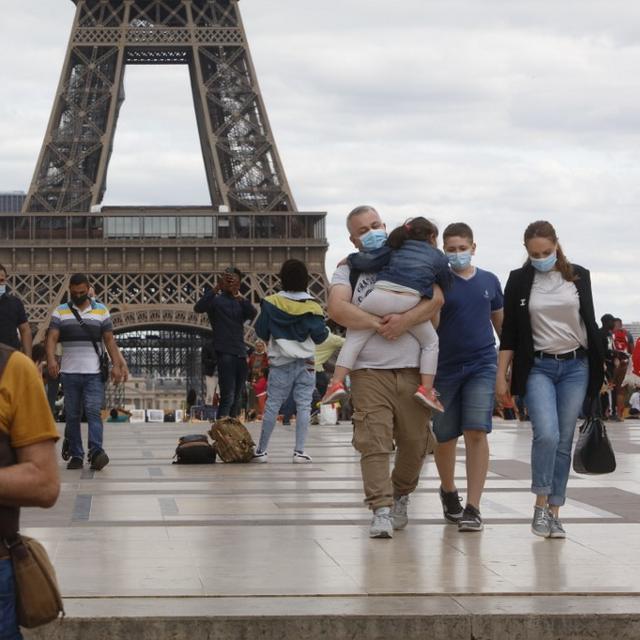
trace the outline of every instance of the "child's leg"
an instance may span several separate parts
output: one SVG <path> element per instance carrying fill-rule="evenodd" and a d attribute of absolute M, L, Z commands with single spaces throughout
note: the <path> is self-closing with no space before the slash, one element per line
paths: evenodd
<path fill-rule="evenodd" d="M 288 397 L 293 383 L 292 376 L 292 365 L 288 364 L 283 366 L 274 366 L 270 368 L 269 373 L 267 387 L 267 399 L 266 401 L 259 444 L 256 452 L 262 453 L 266 452 L 272 432 L 275 426 L 278 413 L 282 404 Z"/>
<path fill-rule="evenodd" d="M 421 351 L 420 365 L 421 383 L 427 390 L 432 389 L 438 362 L 439 338 L 431 322 L 427 321 L 414 326 L 408 330 L 420 343 Z"/>
<path fill-rule="evenodd" d="M 295 451 L 303 453 L 305 449 L 305 444 L 310 421 L 310 413 L 311 401 L 315 385 L 315 373 L 313 364 L 304 363 L 297 363 L 297 368 L 293 391 L 295 401 L 297 409 Z"/>
<path fill-rule="evenodd" d="M 381 317 L 393 313 L 402 313 L 415 306 L 419 301 L 420 297 L 403 295 L 375 287 L 371 292 L 362 302 L 359 308 L 373 315 Z M 336 365 L 335 371 L 330 384 L 332 385 L 338 382 L 343 382 L 345 378 L 353 367 L 362 349 L 370 337 L 374 335 L 375 330 L 359 330 L 347 329 L 346 340 L 341 349 Z"/>

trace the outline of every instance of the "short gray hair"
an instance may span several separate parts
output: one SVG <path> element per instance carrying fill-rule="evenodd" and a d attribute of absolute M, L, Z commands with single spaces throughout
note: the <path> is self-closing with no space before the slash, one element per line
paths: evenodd
<path fill-rule="evenodd" d="M 352 218 L 362 214 L 371 212 L 380 215 L 377 211 L 373 206 L 367 205 L 360 205 L 355 208 L 347 215 L 346 222 L 347 228 L 349 228 L 349 225 Z"/>

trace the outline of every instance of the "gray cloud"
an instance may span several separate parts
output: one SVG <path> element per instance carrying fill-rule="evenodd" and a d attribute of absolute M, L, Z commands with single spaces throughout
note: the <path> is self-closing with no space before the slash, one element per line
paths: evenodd
<path fill-rule="evenodd" d="M 459 219 L 469 222 L 478 234 L 478 264 L 496 272 L 502 280 L 525 258 L 520 238 L 528 221 L 546 217 L 555 224 L 570 258 L 592 269 L 597 312 L 609 310 L 627 319 L 640 319 L 636 258 L 639 227 L 637 205 L 640 194 L 639 120 L 640 8 L 627 1 L 566 0 L 562 2 L 489 0 L 407 0 L 393 4 L 379 0 L 243 0 L 240 4 L 274 133 L 300 209 L 327 210 L 332 245 L 327 258 L 327 272 L 350 250 L 343 221 L 349 209 L 365 201 L 378 206 L 390 227 L 415 214 L 428 214 L 442 226 Z M 108 203 L 205 203 L 207 192 L 185 68 L 134 68 L 127 71 L 127 100 L 122 111 L 109 178 Z M 72 2 L 0 2 L 5 19 L 0 27 L 0 81 L 4 98 L 0 104 L 0 188 L 26 188 L 31 178 L 57 84 L 73 12 Z M 164 73 L 160 88 L 153 80 Z"/>

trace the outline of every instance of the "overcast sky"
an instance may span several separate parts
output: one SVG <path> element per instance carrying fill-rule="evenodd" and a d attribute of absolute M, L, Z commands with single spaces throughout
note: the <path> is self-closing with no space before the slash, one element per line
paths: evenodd
<path fill-rule="evenodd" d="M 441 0 L 242 0 L 240 4 L 269 117 L 299 210 L 328 211 L 328 275 L 349 248 L 343 218 L 357 204 L 375 205 L 390 228 L 413 215 L 426 215 L 443 227 L 452 221 L 465 221 L 475 229 L 478 245 L 476 264 L 495 272 L 504 284 L 509 271 L 523 262 L 522 232 L 529 222 L 542 218 L 552 221 L 570 259 L 591 269 L 597 313 L 611 312 L 628 321 L 640 319 L 639 253 L 640 223 L 640 4 L 626 0 Z M 120 115 L 105 204 L 207 204 L 208 199 L 186 67 L 129 67 L 126 76 L 126 101 Z M 72 0 L 0 0 L 0 190 L 28 189 L 51 108 L 74 11 Z M 161 73 L 161 86 L 153 85 Z"/>

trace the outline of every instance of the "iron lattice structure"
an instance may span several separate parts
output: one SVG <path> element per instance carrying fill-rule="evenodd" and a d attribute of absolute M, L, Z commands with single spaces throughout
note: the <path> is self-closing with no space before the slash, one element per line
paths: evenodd
<path fill-rule="evenodd" d="M 198 127 L 212 204 L 216 207 L 223 205 L 234 211 L 294 211 L 295 206 L 275 144 L 260 91 L 236 0 L 74 0 L 77 8 L 65 62 L 45 140 L 24 208 L 24 212 L 69 212 L 86 211 L 102 202 L 106 187 L 106 177 L 120 108 L 124 99 L 124 73 L 127 64 L 188 64 Z"/>
<path fill-rule="evenodd" d="M 253 65 L 236 0 L 75 0 L 76 12 L 64 65 L 46 135 L 22 214 L 0 212 L 0 262 L 9 267 L 12 290 L 21 297 L 36 331 L 36 341 L 43 338 L 51 310 L 65 299 L 69 274 L 87 272 L 99 298 L 111 309 L 116 332 L 127 335 L 138 330 L 180 331 L 194 340 L 210 329 L 206 315 L 195 315 L 191 309 L 204 290 L 227 265 L 234 264 L 244 272 L 242 290 L 255 304 L 278 287 L 277 272 L 283 260 L 294 256 L 306 262 L 312 275 L 311 291 L 323 302 L 327 299 L 324 260 L 326 252 L 325 213 L 297 212 L 273 138 Z M 101 207 L 118 116 L 124 100 L 124 73 L 128 64 L 188 64 L 190 72 L 196 117 L 211 200 L 206 207 Z M 186 366 L 193 356 L 174 348 L 173 370 Z M 148 349 L 147 365 L 154 366 L 155 351 Z"/>

